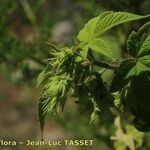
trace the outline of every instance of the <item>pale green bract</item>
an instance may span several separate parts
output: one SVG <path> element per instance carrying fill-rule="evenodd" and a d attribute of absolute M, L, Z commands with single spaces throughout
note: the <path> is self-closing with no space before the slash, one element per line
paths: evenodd
<path fill-rule="evenodd" d="M 45 70 L 44 70 L 38 75 L 37 82 L 37 86 L 35 87 L 39 87 L 39 85 L 43 82 L 45 75 Z"/>
<path fill-rule="evenodd" d="M 47 113 L 57 114 L 57 112 L 60 106 L 60 104 L 64 105 L 67 95 L 69 88 L 70 83 L 72 79 L 71 79 L 69 74 L 62 74 L 60 75 L 54 76 L 49 78 L 45 85 L 44 85 L 42 94 L 39 100 L 38 108 L 38 112 L 39 118 L 41 129 L 43 131 L 44 124 Z"/>
<path fill-rule="evenodd" d="M 37 87 L 40 85 L 42 85 L 42 91 L 40 99 L 39 97 L 38 109 L 38 113 L 40 125 L 43 134 L 43 130 L 46 116 L 48 113 L 54 114 L 57 114 L 58 111 L 59 113 L 60 105 L 63 109 L 66 99 L 70 84 L 72 81 L 71 75 L 74 69 L 73 67 L 74 65 L 75 57 L 74 50 L 70 48 L 66 47 L 65 47 L 61 49 L 59 49 L 55 48 L 51 54 L 53 57 L 49 60 L 51 60 L 47 65 L 43 71 L 39 74 L 37 81 Z"/>

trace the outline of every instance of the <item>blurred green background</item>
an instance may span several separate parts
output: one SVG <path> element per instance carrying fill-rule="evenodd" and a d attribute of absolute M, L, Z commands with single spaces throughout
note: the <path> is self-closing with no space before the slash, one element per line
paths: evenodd
<path fill-rule="evenodd" d="M 36 80 L 38 75 L 44 67 L 47 62 L 47 60 L 50 56 L 49 49 L 49 45 L 45 42 L 50 42 L 57 45 L 59 47 L 72 44 L 74 40 L 74 36 L 78 34 L 78 32 L 89 19 L 100 14 L 102 12 L 107 10 L 120 11 L 126 11 L 143 15 L 150 13 L 150 0 L 80 0 L 4 0 L 0 0 L 0 139 L 13 140 L 24 140 L 29 139 L 36 140 L 40 140 L 41 133 L 39 127 L 37 115 L 37 103 L 40 92 L 40 89 L 36 89 Z M 69 147 L 65 146 L 61 147 L 28 147 L 28 149 L 55 149 L 74 150 L 78 149 L 105 150 L 109 150 L 113 149 L 113 143 L 110 139 L 114 129 L 108 125 L 100 121 L 93 124 L 89 124 L 89 113 L 82 113 L 79 111 L 80 107 L 73 102 L 75 101 L 72 97 L 68 97 L 69 100 L 63 113 L 58 116 L 53 117 L 51 116 L 47 119 L 44 135 L 45 140 L 50 139 L 94 139 L 94 145 L 91 147 Z M 126 40 L 131 31 L 139 28 L 144 23 L 141 21 L 126 24 L 112 30 L 107 34 L 105 36 L 106 40 L 111 43 L 112 47 L 114 50 L 114 55 L 119 59 L 126 56 Z M 149 143 L 150 133 L 147 133 L 145 137 L 141 150 L 146 150 L 150 149 L 150 141 Z M 23 146 L 11 147 L 8 149 L 26 150 L 27 148 Z M 109 72 L 106 78 L 109 80 Z"/>

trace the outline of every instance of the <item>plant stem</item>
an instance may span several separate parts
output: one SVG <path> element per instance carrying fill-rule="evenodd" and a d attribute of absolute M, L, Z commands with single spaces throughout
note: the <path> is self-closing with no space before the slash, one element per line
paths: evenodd
<path fill-rule="evenodd" d="M 116 69 L 120 66 L 119 63 L 114 62 L 116 63 L 109 63 L 104 61 L 96 60 L 92 60 L 91 63 L 88 59 L 86 62 L 85 60 L 82 64 L 83 67 L 89 66 L 91 64 L 101 67 L 108 69 L 112 69 L 112 70 Z"/>
<path fill-rule="evenodd" d="M 105 68 L 109 69 L 113 69 L 113 70 L 118 68 L 119 67 L 119 63 L 114 62 L 116 63 L 109 63 L 104 61 L 94 60 L 93 59 L 92 64 Z"/>

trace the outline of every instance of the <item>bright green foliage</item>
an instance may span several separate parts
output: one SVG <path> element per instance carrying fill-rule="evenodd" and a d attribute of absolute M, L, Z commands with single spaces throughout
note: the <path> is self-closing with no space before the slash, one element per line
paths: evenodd
<path fill-rule="evenodd" d="M 150 31 L 150 24 L 149 22 L 139 29 L 138 33 L 134 32 L 132 32 L 129 38 L 128 43 L 128 48 L 130 55 L 134 58 L 123 60 L 119 67 L 115 72 L 115 76 L 111 86 L 111 91 L 116 91 L 120 90 L 122 94 L 122 96 L 121 100 L 127 110 L 132 112 L 131 113 L 136 116 L 135 117 L 133 121 L 134 126 L 139 130 L 142 131 L 149 131 L 150 129 L 150 124 L 149 119 L 150 113 L 149 106 L 149 102 L 150 94 L 149 96 L 150 82 L 150 75 L 149 77 L 150 69 L 150 47 L 149 43 Z"/>
<path fill-rule="evenodd" d="M 96 38 L 89 43 L 89 48 L 96 52 L 98 52 L 102 54 L 111 58 L 113 58 L 113 55 L 109 46 L 103 39 L 99 38 Z"/>
<path fill-rule="evenodd" d="M 132 32 L 129 38 L 128 43 L 128 48 L 130 55 L 136 58 L 137 59 L 136 64 L 129 72 L 127 76 L 127 78 L 135 75 L 139 75 L 142 72 L 146 71 L 150 71 L 150 22 L 149 22 L 144 25 L 144 26 L 139 29 L 138 33 L 134 32 Z"/>
<path fill-rule="evenodd" d="M 44 70 L 38 77 L 37 86 L 42 85 L 42 93 L 39 102 L 38 109 L 39 119 L 42 131 L 44 126 L 45 118 L 48 113 L 52 114 L 56 114 L 60 111 L 60 106 L 64 107 L 67 96 L 71 88 L 73 92 L 73 95 L 77 98 L 76 103 L 81 105 L 84 111 L 88 110 L 91 114 L 91 123 L 98 119 L 105 122 L 113 120 L 117 113 L 115 112 L 122 113 L 126 116 L 124 112 L 128 112 L 132 117 L 129 116 L 128 123 L 132 121 L 137 130 L 146 131 L 150 130 L 150 124 L 147 117 L 150 115 L 149 104 L 148 99 L 150 99 L 150 94 L 144 94 L 144 92 L 149 93 L 150 85 L 149 75 L 150 71 L 150 22 L 147 23 L 136 32 L 132 32 L 127 43 L 128 50 L 130 54 L 128 58 L 125 58 L 118 62 L 116 60 L 113 56 L 111 47 L 102 39 L 101 35 L 109 29 L 123 23 L 148 17 L 149 16 L 143 16 L 122 12 L 115 12 L 109 11 L 101 14 L 97 17 L 91 19 L 79 33 L 77 37 L 79 41 L 72 48 L 65 47 L 60 49 L 51 44 L 52 48 L 51 57 L 47 66 Z M 122 128 L 119 120 L 115 120 L 115 125 L 117 128 L 115 138 L 117 144 L 117 148 L 124 149 L 127 147 L 131 149 L 137 148 L 134 143 L 135 141 L 139 147 L 142 144 L 143 134 L 139 132 L 131 126 L 125 129 L 125 134 Z M 108 83 L 102 76 L 108 68 L 109 69 L 114 70 L 114 76 L 111 83 Z M 135 137 L 132 137 L 131 132 L 134 133 Z M 145 130 L 141 127 L 144 123 Z M 142 87 L 144 91 L 139 90 Z M 145 100 L 141 101 L 143 97 Z M 138 91 L 138 94 L 135 92 Z"/>
<path fill-rule="evenodd" d="M 84 28 L 80 31 L 78 36 L 77 36 L 80 41 L 86 42 L 90 42 L 92 39 L 100 37 L 102 34 L 111 28 L 120 24 L 130 21 L 141 19 L 146 17 L 148 16 L 143 16 L 132 14 L 125 12 L 116 12 L 108 11 L 99 15 L 99 16 L 92 19 L 86 24 Z"/>
<path fill-rule="evenodd" d="M 136 75 L 137 76 L 142 72 L 150 71 L 150 55 L 149 55 L 139 58 L 135 65 L 128 73 L 126 77 L 127 78 L 129 78 Z"/>
<path fill-rule="evenodd" d="M 120 65 L 120 67 L 116 70 L 115 71 L 116 76 L 114 78 L 111 89 L 114 91 L 118 90 L 120 87 L 120 89 L 128 83 L 130 79 L 134 76 L 138 76 L 140 73 L 150 71 L 150 47 L 149 43 L 150 31 L 150 22 L 149 22 L 144 25 L 144 26 L 140 28 L 138 34 L 136 32 L 132 32 L 130 36 L 127 45 L 128 43 L 128 50 L 131 56 L 133 56 L 133 58 L 123 60 Z"/>
<path fill-rule="evenodd" d="M 128 13 L 124 12 L 117 12 L 107 11 L 103 13 L 99 15 L 99 16 L 92 19 L 91 19 L 79 33 L 77 37 L 79 40 L 80 41 L 86 43 L 86 48 L 88 44 L 88 47 L 95 51 L 99 51 L 99 53 L 101 53 L 105 55 L 110 57 L 110 55 L 108 55 L 112 52 L 107 48 L 107 53 L 105 52 L 104 54 L 103 48 L 106 47 L 104 48 L 108 47 L 106 43 L 107 42 L 100 42 L 103 41 L 99 39 L 99 44 L 97 44 L 98 38 L 105 32 L 113 27 L 126 22 L 141 19 L 146 17 L 148 16 L 142 16 Z M 90 46 L 92 42 L 96 46 Z M 112 55 L 111 56 L 112 58 Z"/>
<path fill-rule="evenodd" d="M 105 12 L 101 14 L 97 17 L 94 18 L 89 21 L 79 33 L 79 35 L 77 37 L 80 41 L 85 42 L 90 42 L 92 39 L 97 38 L 96 33 L 96 31 L 95 31 L 97 27 L 97 25 L 99 21 L 100 20 L 104 18 L 106 16 L 112 12 L 107 11 L 109 12 Z"/>

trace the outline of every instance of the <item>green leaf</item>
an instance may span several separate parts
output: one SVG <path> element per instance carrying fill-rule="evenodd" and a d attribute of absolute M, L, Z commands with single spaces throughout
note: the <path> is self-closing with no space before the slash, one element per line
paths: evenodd
<path fill-rule="evenodd" d="M 150 55 L 150 22 L 148 22 L 139 29 L 138 33 L 137 33 L 134 31 L 131 33 L 127 42 L 127 47 L 129 52 L 131 56 L 136 57 L 141 57 L 146 55 Z"/>
<path fill-rule="evenodd" d="M 103 13 L 99 15 L 99 16 L 92 19 L 91 19 L 79 33 L 77 37 L 80 40 L 78 41 L 89 42 L 94 38 L 97 38 L 109 29 L 111 29 L 113 27 L 126 22 L 140 19 L 148 17 L 149 16 L 143 16 L 129 13 L 125 12 L 117 12 L 107 11 Z"/>
<path fill-rule="evenodd" d="M 138 76 L 140 73 L 150 71 L 150 55 L 149 55 L 139 58 L 135 65 L 128 73 L 126 77 L 127 78 L 129 78 L 133 76 Z"/>
<path fill-rule="evenodd" d="M 145 55 L 147 56 L 141 57 L 139 58 L 138 61 L 149 68 L 150 70 L 150 55 Z"/>
<path fill-rule="evenodd" d="M 132 79 L 131 84 L 132 94 L 134 94 L 135 99 L 138 104 L 143 106 L 147 108 L 150 108 L 150 101 L 149 103 L 150 94 L 149 89 L 150 91 L 150 72 L 146 72 L 144 73 L 143 73 L 138 76 L 136 76 Z M 141 91 L 141 87 L 142 85 L 142 89 Z"/>
<path fill-rule="evenodd" d="M 89 48 L 89 43 L 83 42 L 82 41 L 79 45 L 80 50 L 81 48 L 80 53 L 81 57 L 86 60 L 87 58 L 87 56 Z"/>
<path fill-rule="evenodd" d="M 134 126 L 140 131 L 146 131 L 150 130 L 150 119 L 149 121 L 150 112 L 149 105 L 150 107 L 149 101 L 150 95 L 149 91 L 150 87 L 150 72 L 145 72 L 137 76 L 134 76 L 130 82 L 130 83 L 126 89 L 126 90 L 124 93 L 124 99 L 122 99 L 123 102 L 125 107 L 128 111 L 130 110 L 132 114 L 136 117 L 133 121 Z"/>
<path fill-rule="evenodd" d="M 43 131 L 44 126 L 45 122 L 45 118 L 47 113 L 46 107 L 48 102 L 47 98 L 40 97 L 39 99 L 38 108 L 38 115 L 41 129 L 42 133 Z"/>
<path fill-rule="evenodd" d="M 91 101 L 92 101 L 94 109 L 95 112 L 93 112 L 91 117 L 91 121 L 92 123 L 93 119 L 95 119 L 100 115 L 101 115 L 101 119 L 107 120 L 109 117 L 109 120 L 111 115 L 110 113 L 108 101 L 110 97 L 110 94 L 109 94 L 106 86 L 102 79 L 100 74 L 98 72 L 94 72 L 92 76 L 91 75 L 91 79 L 85 83 L 85 85 L 88 90 L 90 95 L 91 95 L 92 99 Z"/>
<path fill-rule="evenodd" d="M 111 84 L 110 90 L 111 92 L 115 92 L 120 90 L 129 82 L 129 78 L 126 78 L 127 75 L 129 71 L 133 68 L 135 64 L 135 60 L 133 59 L 126 59 L 124 60 L 120 63 L 120 67 L 114 71 L 114 73 L 115 75 Z"/>
<path fill-rule="evenodd" d="M 128 73 L 126 77 L 127 78 L 128 78 L 132 77 L 136 75 L 137 76 L 141 73 L 146 71 L 150 71 L 150 22 L 148 22 L 139 29 L 138 33 L 134 32 L 132 32 L 127 43 L 128 50 L 131 56 L 135 57 L 137 60 L 135 65 Z"/>
<path fill-rule="evenodd" d="M 91 94 L 95 99 L 99 105 L 100 107 L 101 103 L 99 100 L 102 100 L 108 96 L 108 92 L 106 87 L 100 74 L 96 72 L 92 73 L 95 75 L 92 76 L 93 78 L 85 83 L 85 85 Z M 101 92 L 98 92 L 99 91 Z"/>
<path fill-rule="evenodd" d="M 113 27 L 123 23 L 135 20 L 141 19 L 149 16 L 144 16 L 133 14 L 126 12 L 113 12 L 108 14 L 104 17 L 105 18 L 100 19 L 98 23 L 96 28 L 95 33 L 97 33 L 96 36 L 98 37 L 109 29 L 111 29 Z"/>
<path fill-rule="evenodd" d="M 143 45 L 141 46 L 141 48 L 138 54 L 138 57 L 145 56 L 145 55 L 149 55 L 150 54 L 150 28 L 149 28 L 149 31 L 146 32 L 149 33 L 149 35 L 147 37 L 144 42 Z M 149 24 L 150 25 L 150 23 Z M 150 27 L 150 26 L 149 27 Z"/>
<path fill-rule="evenodd" d="M 137 76 L 144 72 L 146 72 L 150 71 L 150 22 L 149 22 L 147 23 L 139 29 L 138 33 L 134 32 L 132 32 L 130 36 L 127 45 L 128 43 L 128 50 L 131 56 L 135 57 L 135 59 L 133 63 L 132 62 L 130 66 L 128 63 L 130 61 L 127 61 L 127 63 L 123 61 L 123 65 L 120 66 L 118 70 L 115 71 L 115 76 L 111 86 L 111 89 L 118 90 L 124 86 L 127 80 L 128 82 L 133 76 Z"/>
<path fill-rule="evenodd" d="M 98 120 L 101 112 L 100 111 L 97 107 L 96 103 L 93 101 L 94 105 L 94 111 L 92 113 L 90 117 L 90 123 L 92 123 L 97 120 Z"/>
<path fill-rule="evenodd" d="M 84 45 L 81 49 L 86 52 L 82 52 L 84 58 L 88 57 L 87 56 L 88 49 L 92 47 L 95 50 L 100 52 L 105 55 L 109 57 L 112 57 L 112 54 L 109 53 L 111 53 L 109 50 L 108 44 L 106 42 L 99 38 L 103 33 L 115 26 L 119 25 L 119 24 L 134 20 L 142 19 L 149 16 L 143 16 L 129 13 L 125 12 L 117 12 L 107 11 L 90 20 L 79 33 L 77 37 L 79 40 L 79 41 L 83 43 L 82 45 Z"/>
<path fill-rule="evenodd" d="M 111 86 L 110 90 L 113 92 L 115 92 L 122 89 L 130 80 L 133 76 L 137 76 L 144 72 L 146 72 L 150 71 L 150 55 L 148 55 L 140 58 L 136 61 L 133 59 L 126 59 L 122 61 L 119 68 L 114 71 L 115 75 L 113 80 Z"/>
<path fill-rule="evenodd" d="M 91 49 L 94 51 L 95 51 L 108 57 L 113 58 L 113 55 L 109 46 L 104 40 L 100 38 L 95 38 L 97 39 L 94 39 L 90 42 L 89 47 Z"/>
<path fill-rule="evenodd" d="M 93 18 L 94 19 L 89 20 L 87 24 L 85 24 L 84 28 L 80 31 L 77 37 L 79 40 L 80 41 L 86 42 L 90 42 L 93 38 L 94 36 L 95 38 L 95 30 L 99 20 L 100 20 L 106 16 L 107 14 L 111 13 L 111 11 L 107 11 L 101 14 L 97 17 Z"/>
<path fill-rule="evenodd" d="M 37 83 L 36 87 L 40 87 L 38 86 L 43 82 L 45 75 L 45 70 L 43 70 L 39 75 L 37 79 Z"/>
<path fill-rule="evenodd" d="M 133 124 L 136 129 L 143 132 L 147 132 L 150 131 L 150 123 L 148 123 L 144 120 L 141 118 L 135 117 L 133 121 Z"/>

